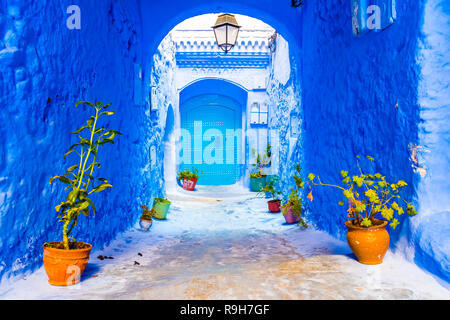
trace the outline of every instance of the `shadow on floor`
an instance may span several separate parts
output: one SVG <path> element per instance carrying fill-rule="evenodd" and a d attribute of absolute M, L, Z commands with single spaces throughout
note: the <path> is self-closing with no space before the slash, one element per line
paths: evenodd
<path fill-rule="evenodd" d="M 81 276 L 81 281 L 84 281 L 89 279 L 92 278 L 97 275 L 100 270 L 100 266 L 94 263 L 88 263 L 86 266 L 85 270 Z"/>

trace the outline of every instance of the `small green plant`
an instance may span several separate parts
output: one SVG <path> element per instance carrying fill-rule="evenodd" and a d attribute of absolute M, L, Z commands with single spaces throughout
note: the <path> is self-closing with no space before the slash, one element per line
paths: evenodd
<path fill-rule="evenodd" d="M 154 217 L 155 210 L 152 208 L 150 211 L 149 209 L 146 205 L 142 205 L 141 207 L 142 211 L 141 219 L 145 220 L 152 221 L 153 215 Z"/>
<path fill-rule="evenodd" d="M 94 214 L 96 214 L 96 209 L 89 195 L 103 191 L 108 188 L 114 187 L 104 178 L 94 178 L 94 170 L 101 166 L 98 160 L 99 147 L 109 143 L 114 144 L 114 139 L 122 133 L 115 130 L 99 127 L 99 119 L 103 116 L 111 116 L 116 113 L 108 109 L 112 104 L 103 105 L 101 102 L 93 103 L 85 101 L 80 101 L 75 105 L 85 104 L 94 109 L 96 113 L 87 120 L 86 125 L 71 133 L 79 138 L 78 142 L 70 147 L 64 158 L 73 153 L 77 154 L 80 157 L 78 163 L 70 166 L 64 174 L 50 178 L 49 183 L 51 184 L 56 179 L 66 185 L 65 191 L 69 191 L 65 201 L 55 207 L 58 217 L 63 224 L 62 237 L 62 243 L 65 250 L 69 250 L 69 237 L 73 229 L 77 224 L 79 215 L 82 214 L 89 218 L 91 208 Z M 88 139 L 82 136 L 83 132 L 88 132 Z M 76 242 L 76 239 L 71 238 L 72 242 Z"/>
<path fill-rule="evenodd" d="M 299 218 L 299 224 L 303 228 L 307 228 L 307 225 L 305 221 L 301 216 L 303 210 L 302 195 L 302 191 L 304 188 L 304 183 L 301 176 L 301 169 L 300 165 L 296 165 L 296 172 L 298 173 L 293 176 L 295 187 L 291 188 L 290 194 L 287 199 L 284 199 L 284 205 L 282 206 L 283 214 L 287 214 L 286 213 L 289 207 L 291 208 L 293 214 Z"/>
<path fill-rule="evenodd" d="M 333 187 L 341 190 L 345 200 L 340 201 L 339 205 L 343 206 L 346 200 L 349 204 L 346 217 L 350 218 L 353 224 L 358 226 L 367 228 L 379 224 L 379 220 L 375 218 L 379 215 L 390 223 L 389 225 L 394 229 L 400 224 L 395 215 L 402 215 L 406 212 L 409 216 L 415 216 L 417 212 L 413 205 L 402 198 L 399 193 L 408 184 L 404 181 L 400 180 L 396 183 L 391 183 L 386 180 L 386 177 L 379 173 L 371 174 L 364 173 L 359 164 L 359 156 L 356 156 L 356 163 L 360 173 L 359 175 L 349 176 L 347 171 L 342 170 L 340 173 L 342 177 L 342 185 L 337 185 L 322 183 L 319 177 L 311 173 L 309 175 L 310 183 L 315 186 L 324 186 Z M 313 199 L 311 185 L 310 187 L 311 191 L 307 197 L 312 201 Z M 374 159 L 368 155 L 366 158 L 373 163 Z"/>
<path fill-rule="evenodd" d="M 171 202 L 167 199 L 158 197 L 154 199 L 156 202 L 164 203 L 166 204 L 170 204 Z"/>
<path fill-rule="evenodd" d="M 263 171 L 265 167 L 270 166 L 272 153 L 270 144 L 268 144 L 266 150 L 263 154 L 258 154 L 256 155 L 256 150 L 252 148 L 252 153 L 254 158 L 256 156 L 256 163 L 252 164 L 254 168 L 254 173 L 253 171 L 250 175 L 251 178 L 257 178 L 264 177 L 265 175 Z"/>
<path fill-rule="evenodd" d="M 281 193 L 278 187 L 279 187 L 279 184 L 280 180 L 278 176 L 274 175 L 275 176 L 271 176 L 266 183 L 266 184 L 262 190 L 261 192 L 264 193 L 271 193 L 273 200 L 278 200 Z"/>
<path fill-rule="evenodd" d="M 193 168 L 192 171 L 188 170 L 183 171 L 179 173 L 178 174 L 177 179 L 178 181 L 182 181 L 186 180 L 188 181 L 192 179 L 197 179 L 199 178 L 199 174 L 198 169 Z"/>
<path fill-rule="evenodd" d="M 264 175 L 262 175 L 259 171 L 257 172 L 250 173 L 250 178 L 262 178 L 266 176 Z"/>

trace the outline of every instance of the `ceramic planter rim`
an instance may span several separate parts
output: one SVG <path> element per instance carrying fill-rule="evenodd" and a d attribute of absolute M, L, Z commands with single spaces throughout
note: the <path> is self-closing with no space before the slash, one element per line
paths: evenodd
<path fill-rule="evenodd" d="M 73 253 L 80 252 L 84 252 L 92 250 L 92 245 L 88 243 L 84 242 L 81 242 L 77 241 L 77 243 L 87 244 L 89 246 L 88 248 L 78 249 L 68 249 L 70 250 L 54 248 L 43 245 L 44 250 L 46 250 L 54 252 L 67 252 L 69 251 Z M 47 242 L 50 243 L 60 243 L 63 241 L 53 241 L 51 242 Z"/>
<path fill-rule="evenodd" d="M 368 231 L 375 230 L 379 229 L 384 228 L 387 226 L 388 221 L 381 219 L 373 219 L 377 221 L 382 221 L 382 224 L 373 226 L 367 227 L 356 226 L 352 224 L 353 223 L 351 222 L 355 220 L 350 220 L 345 221 L 345 223 L 346 227 L 350 230 L 355 230 Z"/>

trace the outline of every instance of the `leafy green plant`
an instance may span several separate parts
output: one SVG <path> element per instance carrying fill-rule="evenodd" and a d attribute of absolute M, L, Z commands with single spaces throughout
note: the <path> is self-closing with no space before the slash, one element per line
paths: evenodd
<path fill-rule="evenodd" d="M 73 153 L 77 154 L 80 157 L 78 163 L 70 166 L 64 174 L 50 178 L 49 183 L 51 184 L 56 179 L 66 185 L 65 191 L 69 191 L 65 201 L 55 207 L 58 217 L 63 224 L 62 237 L 62 243 L 65 250 L 69 250 L 69 237 L 73 229 L 77 224 L 79 215 L 82 214 L 89 218 L 91 208 L 94 214 L 96 214 L 96 209 L 89 195 L 101 192 L 108 188 L 114 187 L 104 178 L 94 178 L 94 170 L 100 168 L 101 164 L 98 161 L 98 156 L 99 148 L 104 145 L 110 143 L 114 144 L 114 139 L 122 133 L 115 130 L 99 127 L 99 120 L 101 116 L 111 116 L 115 114 L 115 111 L 108 110 L 111 104 L 104 105 L 101 102 L 93 103 L 85 101 L 80 101 L 75 105 L 85 104 L 94 109 L 96 113 L 87 120 L 86 125 L 71 133 L 79 138 L 78 142 L 72 145 L 64 156 L 64 158 Z M 88 132 L 88 139 L 82 136 L 83 132 Z M 72 238 L 72 241 L 76 242 L 76 240 Z"/>
<path fill-rule="evenodd" d="M 166 204 L 170 204 L 171 202 L 167 199 L 158 197 L 154 199 L 156 202 L 164 203 Z"/>
<path fill-rule="evenodd" d="M 289 195 L 287 199 L 284 199 L 284 205 L 282 206 L 283 214 L 286 214 L 289 207 L 291 208 L 293 214 L 299 218 L 299 224 L 303 228 L 307 228 L 307 225 L 305 221 L 301 216 L 303 210 L 302 195 L 302 191 L 304 188 L 304 184 L 303 180 L 301 176 L 301 169 L 300 165 L 296 165 L 296 171 L 297 173 L 293 176 L 295 187 L 292 187 Z"/>
<path fill-rule="evenodd" d="M 152 208 L 150 211 L 149 209 L 146 205 L 142 205 L 141 207 L 142 211 L 141 219 L 145 220 L 152 221 L 153 216 L 155 212 L 156 211 Z"/>
<path fill-rule="evenodd" d="M 275 176 L 271 176 L 266 183 L 266 184 L 262 190 L 261 192 L 264 193 L 271 193 L 273 200 L 277 200 L 279 199 L 279 195 L 281 195 L 281 191 L 279 189 L 279 184 L 280 180 L 278 176 L 274 175 Z"/>
<path fill-rule="evenodd" d="M 394 216 L 400 216 L 406 212 L 409 216 L 415 216 L 417 212 L 413 205 L 402 198 L 399 193 L 408 184 L 404 181 L 400 180 L 396 183 L 391 183 L 386 180 L 386 177 L 379 173 L 371 174 L 364 173 L 359 164 L 359 156 L 357 156 L 356 162 L 360 173 L 359 175 L 349 176 L 347 171 L 342 170 L 340 173 L 342 177 L 342 185 L 337 185 L 322 183 L 319 177 L 311 173 L 309 175 L 309 180 L 312 185 L 333 187 L 341 190 L 345 200 L 340 201 L 339 205 L 343 206 L 346 200 L 350 204 L 347 213 L 347 217 L 356 225 L 367 228 L 379 224 L 376 218 L 379 215 L 390 223 L 389 225 L 394 229 L 399 225 L 399 220 Z M 311 191 L 307 197 L 312 201 L 313 199 L 311 186 Z M 373 162 L 374 158 L 367 156 L 367 159 Z"/>
<path fill-rule="evenodd" d="M 188 170 L 183 171 L 179 173 L 178 172 L 177 180 L 180 181 L 195 179 L 197 179 L 199 178 L 199 174 L 198 169 L 194 169 L 194 167 L 192 171 Z"/>
<path fill-rule="evenodd" d="M 256 157 L 256 163 L 252 164 L 254 168 L 254 173 L 253 171 L 250 175 L 251 178 L 259 178 L 265 176 L 263 169 L 268 166 L 270 166 L 272 153 L 270 144 L 268 144 L 266 149 L 264 153 L 262 154 L 257 154 L 256 156 L 256 151 L 257 150 L 253 149 L 252 150 L 253 157 Z"/>
<path fill-rule="evenodd" d="M 262 175 L 259 171 L 257 172 L 250 173 L 250 178 L 262 178 L 266 176 L 264 175 Z"/>

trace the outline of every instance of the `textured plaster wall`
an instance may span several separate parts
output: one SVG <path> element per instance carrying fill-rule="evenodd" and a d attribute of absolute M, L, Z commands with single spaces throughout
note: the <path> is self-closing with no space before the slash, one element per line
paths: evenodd
<path fill-rule="evenodd" d="M 81 216 L 75 236 L 78 240 L 90 242 L 97 248 L 107 244 L 119 232 L 128 228 L 138 217 L 139 205 L 147 202 L 155 188 L 147 170 L 141 170 L 149 161 L 149 134 L 143 129 L 150 126 L 144 107 L 134 105 L 134 64 L 142 59 L 139 38 L 142 32 L 138 7 L 136 1 L 77 1 L 82 10 L 81 30 L 70 30 L 66 28 L 66 10 L 72 1 L 38 1 L 0 0 L 0 7 L 0 142 L 0 278 L 6 274 L 17 275 L 41 265 L 42 257 L 42 243 L 60 239 L 60 225 L 57 221 L 54 206 L 63 200 L 65 195 L 62 185 L 47 183 L 51 176 L 64 173 L 66 168 L 76 162 L 75 158 L 63 160 L 63 155 L 74 140 L 68 133 L 82 125 L 90 115 L 85 107 L 74 108 L 74 104 L 80 99 L 111 102 L 117 114 L 109 119 L 104 124 L 123 132 L 116 145 L 108 145 L 100 153 L 101 168 L 97 173 L 110 180 L 114 188 L 93 198 L 98 210 L 97 216 L 87 219 Z"/>
<path fill-rule="evenodd" d="M 450 37 L 450 2 L 441 0 L 427 0 L 425 7 L 422 29 L 422 34 L 418 59 L 421 69 L 419 96 L 421 122 L 419 128 L 419 143 L 415 166 L 421 178 L 418 187 L 418 195 L 420 214 L 412 223 L 412 238 L 415 250 L 415 261 L 426 268 L 450 281 L 450 183 L 449 179 L 450 167 Z"/>
<path fill-rule="evenodd" d="M 418 177 L 413 171 L 409 146 L 418 142 L 419 108 L 417 98 L 419 68 L 416 62 L 416 52 L 421 14 L 421 2 L 410 0 L 397 3 L 398 20 L 390 28 L 378 33 L 369 33 L 359 38 L 352 37 L 351 20 L 348 0 L 320 0 L 305 2 L 302 12 L 303 30 L 302 55 L 302 92 L 304 120 L 304 143 L 303 150 L 306 172 L 313 172 L 329 183 L 340 183 L 340 170 L 347 170 L 356 174 L 355 155 L 372 155 L 376 160 L 375 165 L 367 168 L 381 172 L 393 181 L 404 180 L 409 184 L 406 194 L 407 199 L 414 200 Z M 347 235 L 344 223 L 346 219 L 345 210 L 337 204 L 342 195 L 334 190 L 317 187 L 314 200 L 309 209 L 310 218 L 319 229 L 323 229 L 342 239 Z M 391 242 L 395 243 L 400 232 L 391 232 Z M 369 165 L 368 161 L 361 161 L 362 168 Z M 401 227 L 408 228 L 407 222 Z"/>
<path fill-rule="evenodd" d="M 299 161 L 302 157 L 301 138 L 301 129 L 299 124 L 297 124 L 297 132 L 291 135 L 291 116 L 301 117 L 301 96 L 300 71 L 290 51 L 289 44 L 282 36 L 278 34 L 275 43 L 275 50 L 272 54 L 271 61 L 270 75 L 268 80 L 267 91 L 269 98 L 269 135 L 274 157 L 272 173 L 280 175 L 282 189 L 284 198 L 288 197 L 291 188 L 294 184 L 292 177 L 295 171 L 296 164 L 303 164 Z"/>
<path fill-rule="evenodd" d="M 163 163 L 165 147 L 163 141 L 166 129 L 171 129 L 166 127 L 168 110 L 170 105 L 176 113 L 177 119 L 179 116 L 178 107 L 178 98 L 175 79 L 176 63 L 175 59 L 176 47 L 169 34 L 161 43 L 153 57 L 152 62 L 151 85 L 153 89 L 147 88 L 144 92 L 152 91 L 152 98 L 151 124 L 149 133 L 151 137 L 150 146 L 151 161 L 148 165 L 150 168 L 152 179 L 151 184 L 147 188 L 156 190 L 160 196 L 164 195 L 164 167 Z M 175 171 L 175 164 L 172 164 L 172 168 L 166 168 Z"/>
<path fill-rule="evenodd" d="M 401 250 L 418 264 L 449 281 L 449 204 L 448 192 L 449 152 L 448 126 L 449 112 L 449 6 L 443 1 L 407 1 L 397 2 L 397 20 L 390 28 L 378 33 L 369 33 L 359 38 L 352 37 L 350 10 L 342 10 L 347 4 L 345 0 L 305 2 L 302 13 L 303 27 L 302 56 L 302 82 L 304 122 L 304 138 L 303 153 L 307 172 L 313 172 L 332 183 L 340 181 L 339 171 L 343 169 L 355 172 L 355 155 L 371 155 L 377 160 L 372 169 L 381 172 L 394 182 L 401 178 L 409 183 L 405 197 L 418 206 L 420 215 L 404 221 L 400 230 L 391 233 L 391 247 Z M 344 225 L 345 215 L 337 204 L 339 193 L 316 189 L 314 201 L 309 207 L 309 218 L 319 229 L 323 229 L 340 238 L 345 238 L 346 231 Z M 365 161 L 361 165 L 371 165 Z"/>

